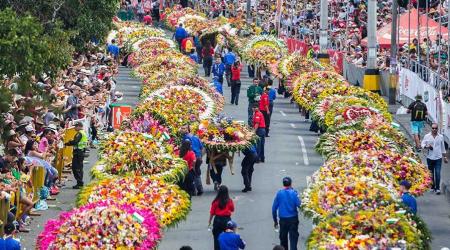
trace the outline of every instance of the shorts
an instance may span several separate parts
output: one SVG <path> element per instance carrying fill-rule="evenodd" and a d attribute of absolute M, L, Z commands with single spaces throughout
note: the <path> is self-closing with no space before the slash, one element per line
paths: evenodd
<path fill-rule="evenodd" d="M 424 121 L 411 121 L 411 131 L 413 135 L 420 135 L 424 126 Z"/>

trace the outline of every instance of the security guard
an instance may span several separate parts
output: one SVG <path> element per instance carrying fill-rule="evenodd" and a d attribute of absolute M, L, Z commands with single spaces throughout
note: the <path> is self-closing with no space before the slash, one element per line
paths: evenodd
<path fill-rule="evenodd" d="M 84 156 L 85 150 L 88 144 L 88 138 L 83 128 L 83 122 L 76 122 L 74 126 L 77 132 L 75 135 L 73 140 L 65 144 L 67 146 L 73 146 L 74 148 L 73 150 L 72 169 L 75 180 L 76 178 L 77 184 L 72 189 L 80 189 L 83 185 L 83 166 Z"/>

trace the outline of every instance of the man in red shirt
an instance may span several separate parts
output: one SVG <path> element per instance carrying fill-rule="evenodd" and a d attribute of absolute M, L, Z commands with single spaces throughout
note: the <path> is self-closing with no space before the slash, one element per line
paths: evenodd
<path fill-rule="evenodd" d="M 253 107 L 253 127 L 257 136 L 259 137 L 259 139 L 256 146 L 258 157 L 256 163 L 263 162 L 265 162 L 264 150 L 266 131 L 266 126 L 264 116 L 260 111 L 259 109 L 259 105 L 255 103 Z"/>
<path fill-rule="evenodd" d="M 269 99 L 268 92 L 267 88 L 264 88 L 264 92 L 262 94 L 260 98 L 259 107 L 259 109 L 261 112 L 263 114 L 266 127 L 265 136 L 268 137 L 269 137 L 269 132 L 270 120 Z"/>

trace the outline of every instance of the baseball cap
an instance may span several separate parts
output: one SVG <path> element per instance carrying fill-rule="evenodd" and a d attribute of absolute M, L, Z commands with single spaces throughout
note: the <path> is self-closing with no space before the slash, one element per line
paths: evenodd
<path fill-rule="evenodd" d="M 411 185 L 411 183 L 410 182 L 406 180 L 402 180 L 400 183 L 400 185 L 405 187 L 406 189 L 410 189 Z"/>
<path fill-rule="evenodd" d="M 233 229 L 237 228 L 237 223 L 235 223 L 235 222 L 231 220 L 227 222 L 227 229 Z"/>
<path fill-rule="evenodd" d="M 291 186 L 292 182 L 292 179 L 289 177 L 284 177 L 282 181 L 283 182 L 283 186 L 288 187 L 286 186 Z"/>
<path fill-rule="evenodd" d="M 35 130 L 31 124 L 29 126 L 28 124 L 25 128 L 25 131 L 28 132 L 30 132 L 35 131 Z"/>

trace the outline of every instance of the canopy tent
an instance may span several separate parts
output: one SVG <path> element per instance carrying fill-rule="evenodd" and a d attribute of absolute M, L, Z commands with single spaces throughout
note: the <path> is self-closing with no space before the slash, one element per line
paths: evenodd
<path fill-rule="evenodd" d="M 420 29 L 420 42 L 427 37 L 427 24 L 428 26 L 428 35 L 431 41 L 435 41 L 439 33 L 441 33 L 444 39 L 448 39 L 448 29 L 432 19 L 428 17 L 424 14 L 419 14 L 418 9 L 411 9 L 410 14 L 407 12 L 403 14 L 399 17 L 399 23 L 398 27 L 399 31 L 398 44 L 401 45 L 410 42 L 415 38 L 418 38 L 418 32 Z M 380 47 L 385 48 L 389 48 L 391 44 L 391 27 L 392 23 L 389 23 L 377 31 L 377 41 Z M 362 40 L 362 45 L 367 45 L 367 37 Z"/>

